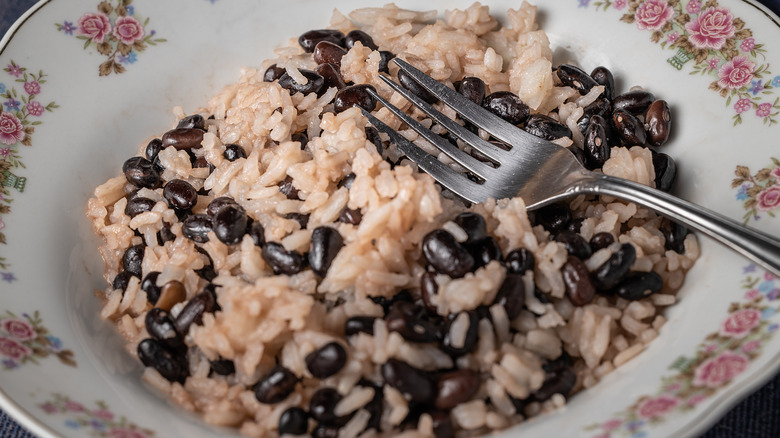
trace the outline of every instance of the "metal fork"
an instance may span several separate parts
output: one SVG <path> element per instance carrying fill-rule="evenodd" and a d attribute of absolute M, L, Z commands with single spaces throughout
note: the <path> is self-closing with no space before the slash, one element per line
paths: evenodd
<path fill-rule="evenodd" d="M 627 180 L 586 170 L 568 149 L 532 135 L 494 115 L 460 94 L 423 73 L 406 62 L 397 58 L 393 61 L 414 80 L 462 117 L 512 147 L 508 151 L 486 141 L 444 115 L 422 99 L 386 76 L 381 77 L 395 91 L 402 95 L 452 135 L 494 162 L 494 167 L 478 160 L 424 126 L 386 100 L 375 91 L 370 89 L 372 96 L 416 132 L 470 172 L 483 179 L 482 183 L 473 181 L 423 150 L 365 110 L 362 112 L 378 130 L 387 134 L 406 156 L 445 187 L 468 201 L 479 203 L 491 198 L 498 199 L 521 196 L 530 210 L 582 194 L 607 195 L 640 204 L 717 240 L 780 277 L 780 239 L 746 227 L 724 216 L 661 191 Z"/>

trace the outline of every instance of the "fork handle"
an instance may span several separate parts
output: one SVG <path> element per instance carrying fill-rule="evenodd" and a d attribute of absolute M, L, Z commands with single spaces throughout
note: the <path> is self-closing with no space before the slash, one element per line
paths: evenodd
<path fill-rule="evenodd" d="M 637 203 L 654 210 L 691 228 L 701 232 L 722 243 L 776 275 L 780 277 L 780 240 L 772 236 L 745 226 L 720 214 L 656 189 L 624 179 L 590 172 L 571 189 L 576 192 L 612 196 Z"/>

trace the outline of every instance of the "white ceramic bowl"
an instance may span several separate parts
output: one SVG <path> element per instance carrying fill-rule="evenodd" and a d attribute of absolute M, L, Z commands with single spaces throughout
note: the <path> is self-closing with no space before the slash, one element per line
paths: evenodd
<path fill-rule="evenodd" d="M 237 79 L 240 66 L 257 65 L 278 44 L 309 29 L 325 27 L 334 5 L 344 12 L 366 5 L 363 1 L 320 2 L 292 0 L 282 3 L 218 0 L 135 0 L 130 13 L 144 25 L 146 42 L 125 56 L 77 36 L 76 23 L 84 14 L 98 12 L 99 0 L 44 0 L 24 16 L 0 42 L 0 157 L 2 189 L 0 204 L 0 404 L 30 430 L 42 436 L 208 437 L 234 433 L 215 429 L 157 396 L 140 382 L 141 366 L 123 351 L 118 334 L 98 317 L 99 305 L 93 290 L 103 287 L 96 240 L 82 211 L 94 187 L 116 174 L 125 158 L 135 153 L 139 141 L 170 126 L 174 104 L 192 111 L 223 86 Z M 710 9 L 700 1 L 647 0 L 635 11 L 640 1 L 610 0 L 540 1 L 541 24 L 550 36 L 557 62 L 573 60 L 586 68 L 607 65 L 619 79 L 619 87 L 629 84 L 646 85 L 670 102 L 675 116 L 674 136 L 665 150 L 676 159 L 680 169 L 676 194 L 772 234 L 780 235 L 780 153 L 777 148 L 780 89 L 780 26 L 776 17 L 753 1 L 720 0 Z M 686 280 L 679 304 L 669 309 L 667 324 L 649 348 L 594 388 L 574 396 L 564 410 L 538 418 L 505 432 L 503 436 L 663 437 L 689 435 L 702 430 L 778 370 L 780 281 L 702 236 L 702 256 Z M 426 9 L 468 6 L 469 1 L 427 1 Z M 492 11 L 502 11 L 516 3 L 506 0 L 491 2 Z M 419 1 L 398 0 L 400 7 L 420 8 Z"/>

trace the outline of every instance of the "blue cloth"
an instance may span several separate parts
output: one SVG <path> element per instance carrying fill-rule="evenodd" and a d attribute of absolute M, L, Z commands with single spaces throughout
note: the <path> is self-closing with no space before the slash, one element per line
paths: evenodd
<path fill-rule="evenodd" d="M 762 388 L 736 406 L 712 428 L 700 438 L 773 438 L 780 437 L 780 385 L 780 374 Z M 34 4 L 35 0 L 0 0 L 0 36 L 2 36 L 14 21 L 25 11 Z M 35 437 L 0 410 L 0 438 L 33 438 Z M 780 0 L 759 0 L 780 16 Z"/>

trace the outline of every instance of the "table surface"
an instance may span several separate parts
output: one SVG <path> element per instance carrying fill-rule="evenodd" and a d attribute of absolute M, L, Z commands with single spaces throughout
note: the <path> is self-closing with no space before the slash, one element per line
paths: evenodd
<path fill-rule="evenodd" d="M 779 373 L 763 387 L 737 405 L 700 438 L 769 438 L 780 437 L 780 377 Z M 15 20 L 25 11 L 34 4 L 35 0 L 0 0 L 0 36 L 4 35 L 6 31 Z M 33 436 L 0 409 L 0 438 L 35 438 Z M 758 0 L 773 10 L 776 14 L 780 15 L 780 0 Z"/>

